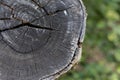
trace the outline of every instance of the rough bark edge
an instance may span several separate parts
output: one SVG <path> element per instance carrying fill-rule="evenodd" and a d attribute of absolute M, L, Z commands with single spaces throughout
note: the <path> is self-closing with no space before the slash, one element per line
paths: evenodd
<path fill-rule="evenodd" d="M 75 64 L 77 64 L 81 57 L 82 48 L 77 48 L 74 55 L 72 60 L 71 61 L 65 68 L 58 72 L 52 75 L 42 79 L 38 79 L 41 80 L 54 80 L 58 78 L 62 75 L 69 71 Z"/>
<path fill-rule="evenodd" d="M 49 75 L 45 77 L 38 79 L 41 80 L 55 80 L 56 79 L 70 70 L 74 65 L 78 63 L 81 58 L 82 52 L 82 42 L 84 41 L 84 37 L 86 28 L 86 22 L 87 16 L 86 9 L 82 1 L 83 0 L 78 0 L 80 3 L 82 8 L 83 14 L 83 19 L 82 17 L 83 21 L 82 19 L 83 23 L 81 29 L 80 39 L 79 37 L 78 42 L 78 47 L 76 49 L 72 59 L 70 63 L 60 71 L 57 72 L 51 75 Z"/>

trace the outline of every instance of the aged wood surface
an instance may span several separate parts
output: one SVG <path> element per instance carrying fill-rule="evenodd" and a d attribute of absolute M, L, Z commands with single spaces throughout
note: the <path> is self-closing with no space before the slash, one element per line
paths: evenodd
<path fill-rule="evenodd" d="M 85 30 L 86 16 L 85 9 L 83 4 L 81 0 L 0 0 L 0 80 L 53 80 L 55 79 L 62 74 L 68 71 L 79 59 L 81 54 L 82 46 L 81 46 L 84 39 Z"/>

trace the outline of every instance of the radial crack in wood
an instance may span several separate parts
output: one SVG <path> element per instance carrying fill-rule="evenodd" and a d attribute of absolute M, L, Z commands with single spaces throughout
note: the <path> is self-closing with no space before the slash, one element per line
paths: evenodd
<path fill-rule="evenodd" d="M 10 28 L 5 28 L 6 29 L 0 30 L 0 32 L 3 32 L 8 30 L 13 30 L 18 28 L 24 27 L 24 26 L 32 27 L 32 28 L 38 28 L 38 29 L 46 29 L 46 30 L 57 30 L 52 28 L 49 28 L 49 27 L 42 27 L 42 26 L 37 26 L 37 25 L 34 25 L 29 23 L 23 23 L 23 24 L 20 24 L 16 26 L 10 27 Z M 57 31 L 58 31 L 58 30 Z"/>

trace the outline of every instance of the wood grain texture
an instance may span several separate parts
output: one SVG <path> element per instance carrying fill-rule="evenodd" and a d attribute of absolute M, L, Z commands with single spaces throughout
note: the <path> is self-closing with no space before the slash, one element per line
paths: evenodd
<path fill-rule="evenodd" d="M 75 63 L 77 63 L 80 58 L 82 49 L 82 43 L 84 39 L 86 22 L 86 17 L 85 8 L 81 0 L 0 0 L 0 79 L 3 80 L 53 80 L 69 70 Z"/>

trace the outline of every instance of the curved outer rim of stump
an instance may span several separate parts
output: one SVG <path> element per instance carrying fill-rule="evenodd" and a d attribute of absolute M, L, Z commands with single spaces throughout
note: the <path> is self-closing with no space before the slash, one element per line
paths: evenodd
<path fill-rule="evenodd" d="M 74 55 L 70 63 L 65 67 L 59 71 L 55 73 L 44 77 L 39 79 L 40 80 L 55 80 L 56 79 L 67 72 L 68 71 L 76 64 L 78 63 L 81 58 L 82 52 L 82 44 L 84 40 L 85 33 L 86 27 L 86 22 L 87 16 L 86 9 L 82 1 L 83 0 L 77 0 L 79 1 L 82 8 L 83 14 L 83 19 L 82 17 L 83 24 L 82 22 L 81 27 L 82 25 L 79 38 L 78 42 L 78 46 L 75 51 Z"/>

